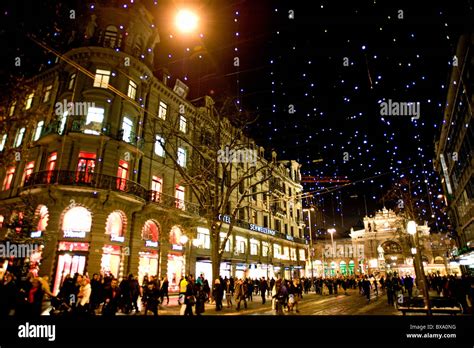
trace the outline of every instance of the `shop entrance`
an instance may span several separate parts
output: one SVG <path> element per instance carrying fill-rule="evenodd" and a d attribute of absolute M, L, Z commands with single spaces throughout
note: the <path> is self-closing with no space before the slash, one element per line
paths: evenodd
<path fill-rule="evenodd" d="M 66 275 L 74 276 L 75 272 L 82 275 L 84 274 L 87 258 L 87 254 L 89 247 L 89 243 L 71 242 L 60 242 L 58 249 L 59 254 L 54 282 L 53 292 L 56 296 Z"/>
<path fill-rule="evenodd" d="M 141 286 L 144 276 L 147 275 L 148 277 L 153 276 L 157 276 L 158 270 L 158 254 L 155 250 L 154 252 L 139 252 L 139 263 L 138 272 L 139 282 Z"/>
<path fill-rule="evenodd" d="M 103 249 L 103 253 L 101 261 L 101 270 L 104 274 L 108 274 L 112 275 L 118 279 L 121 260 L 121 247 L 114 245 L 104 245 Z"/>
<path fill-rule="evenodd" d="M 179 288 L 179 283 L 181 279 L 185 274 L 185 260 L 183 255 L 168 254 L 168 267 L 167 272 L 169 283 L 169 292 L 178 292 Z"/>

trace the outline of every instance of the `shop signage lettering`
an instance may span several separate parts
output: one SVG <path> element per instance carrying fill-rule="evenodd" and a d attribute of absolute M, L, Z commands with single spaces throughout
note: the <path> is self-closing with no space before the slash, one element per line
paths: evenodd
<path fill-rule="evenodd" d="M 250 224 L 250 230 L 255 231 L 262 233 L 271 235 L 275 236 L 276 235 L 276 231 L 269 229 L 265 227 L 259 226 L 254 224 Z"/>
<path fill-rule="evenodd" d="M 31 232 L 31 233 L 30 237 L 33 238 L 40 238 L 42 235 L 42 231 L 34 231 L 36 232 Z"/>
<path fill-rule="evenodd" d="M 84 231 L 79 231 L 65 230 L 64 233 L 64 237 L 67 238 L 85 238 L 86 234 L 86 232 Z"/>
<path fill-rule="evenodd" d="M 181 251 L 183 250 L 183 246 L 181 245 L 173 244 L 172 246 L 172 250 L 176 250 Z"/>
<path fill-rule="evenodd" d="M 124 236 L 121 236 L 111 235 L 111 241 L 120 242 L 124 242 Z"/>
<path fill-rule="evenodd" d="M 158 242 L 156 241 L 146 240 L 145 242 L 145 246 L 148 247 L 158 247 Z"/>
<path fill-rule="evenodd" d="M 224 222 L 225 223 L 230 224 L 231 222 L 231 217 L 227 215 L 219 214 L 218 219 Z"/>

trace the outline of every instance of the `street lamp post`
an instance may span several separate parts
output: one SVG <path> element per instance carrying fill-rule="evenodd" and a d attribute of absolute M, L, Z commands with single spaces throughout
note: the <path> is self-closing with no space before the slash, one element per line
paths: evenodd
<path fill-rule="evenodd" d="M 329 231 L 327 232 L 329 232 L 331 236 L 331 241 L 332 255 L 333 261 L 335 258 L 335 251 L 334 244 L 333 235 L 336 231 L 336 229 L 332 228 L 327 230 Z M 332 265 L 331 268 L 332 270 Z"/>
<path fill-rule="evenodd" d="M 313 260 L 314 252 L 312 234 L 311 215 L 311 211 L 315 211 L 313 207 L 309 209 L 303 209 L 303 211 L 307 211 L 308 213 L 309 230 L 310 242 L 310 250 L 309 257 L 311 266 L 311 270 L 312 280 L 314 277 L 314 265 Z"/>
<path fill-rule="evenodd" d="M 415 221 L 408 221 L 406 229 L 409 234 L 414 237 L 414 243 L 415 247 L 411 248 L 412 255 L 414 255 L 415 273 L 418 273 L 417 276 L 421 283 L 421 287 L 423 291 L 427 309 L 428 310 L 427 314 L 432 316 L 431 308 L 431 304 L 429 300 L 429 290 L 428 286 L 424 272 L 424 268 L 422 262 L 421 254 L 419 245 L 419 241 L 417 225 Z"/>

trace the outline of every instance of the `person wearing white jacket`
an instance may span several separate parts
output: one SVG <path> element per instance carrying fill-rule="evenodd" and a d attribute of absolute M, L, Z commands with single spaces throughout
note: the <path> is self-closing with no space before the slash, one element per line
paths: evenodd
<path fill-rule="evenodd" d="M 91 290 L 90 279 L 85 277 L 84 278 L 81 285 L 78 296 L 79 300 L 79 305 L 81 309 L 87 311 L 89 305 L 91 293 Z"/>

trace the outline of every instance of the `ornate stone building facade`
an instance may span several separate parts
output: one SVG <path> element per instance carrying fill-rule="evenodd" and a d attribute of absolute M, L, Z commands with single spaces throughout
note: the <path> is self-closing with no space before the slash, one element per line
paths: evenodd
<path fill-rule="evenodd" d="M 140 282 L 144 275 L 168 276 L 173 291 L 184 273 L 204 273 L 210 278 L 209 234 L 195 196 L 184 184 L 175 163 L 165 155 L 164 146 L 177 145 L 177 161 L 184 169 L 192 166 L 192 146 L 181 145 L 174 139 L 165 139 L 157 130 L 175 126 L 193 144 L 202 142 L 201 129 L 206 122 L 214 102 L 208 96 L 192 102 L 186 99 L 187 87 L 178 80 L 174 88 L 169 87 L 168 76 L 156 77 L 153 72 L 153 50 L 160 40 L 152 15 L 137 2 L 126 9 L 111 5 L 91 7 L 88 22 L 84 24 L 83 33 L 53 67 L 38 74 L 29 81 L 33 91 L 20 99 L 13 99 L 7 109 L 9 116 L 43 110 L 33 127 L 14 125 L 9 132 L 0 135 L 0 152 L 14 151 L 20 153 L 19 160 L 11 160 L 0 171 L 0 238 L 8 232 L 7 224 L 13 220 L 21 220 L 25 211 L 11 209 L 23 205 L 36 207 L 31 237 L 44 241 L 43 246 L 32 257 L 33 271 L 50 276 L 55 292 L 67 274 L 106 272 L 120 278 L 129 273 L 138 274 Z M 239 213 L 239 220 L 224 255 L 221 271 L 222 276 L 290 276 L 304 267 L 307 249 L 302 230 L 302 212 L 299 164 L 294 161 L 278 162 L 274 153 L 272 159 L 277 165 L 272 179 L 261 186 L 262 190 L 247 198 Z M 266 163 L 263 148 L 258 148 L 250 138 L 247 143 L 258 152 L 259 163 Z M 184 243 L 183 234 L 193 243 Z M 221 218 L 225 223 L 228 217 L 222 214 Z"/>
<path fill-rule="evenodd" d="M 383 274 L 390 271 L 402 274 L 409 273 L 415 275 L 411 250 L 412 245 L 405 230 L 404 220 L 392 211 L 385 208 L 376 212 L 374 216 L 366 216 L 363 220 L 365 229 L 355 230 L 351 229 L 350 238 L 342 239 L 334 239 L 334 248 L 332 248 L 331 239 L 315 242 L 315 260 L 314 267 L 318 275 L 326 274 L 326 276 L 360 274 Z M 438 272 L 442 274 L 460 273 L 459 267 L 449 264 L 448 254 L 454 245 L 452 240 L 445 234 L 431 234 L 428 226 L 422 225 L 417 227 L 422 246 L 421 251 L 424 269 L 426 273 Z"/>

